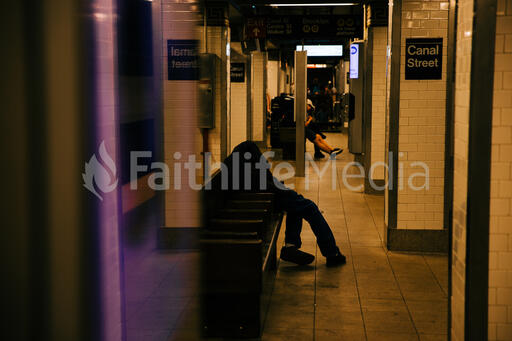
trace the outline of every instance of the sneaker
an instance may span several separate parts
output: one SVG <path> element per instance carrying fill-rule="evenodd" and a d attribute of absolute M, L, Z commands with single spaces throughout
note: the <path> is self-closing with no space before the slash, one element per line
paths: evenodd
<path fill-rule="evenodd" d="M 314 156 L 315 159 L 320 159 L 325 157 L 323 153 L 319 152 L 321 153 L 315 153 Z"/>
<path fill-rule="evenodd" d="M 332 157 L 330 158 L 335 158 L 335 157 L 343 152 L 343 149 L 339 148 L 334 148 L 330 155 Z"/>
<path fill-rule="evenodd" d="M 337 249 L 337 251 L 336 255 L 326 257 L 326 266 L 329 267 L 333 267 L 341 265 L 346 264 L 346 257 L 341 253 L 339 249 Z"/>
<path fill-rule="evenodd" d="M 297 247 L 293 246 L 288 246 L 290 247 L 283 247 L 281 250 L 280 258 L 285 261 L 291 262 L 300 265 L 305 265 L 309 264 L 313 262 L 315 257 L 312 255 L 308 253 L 299 250 Z"/>

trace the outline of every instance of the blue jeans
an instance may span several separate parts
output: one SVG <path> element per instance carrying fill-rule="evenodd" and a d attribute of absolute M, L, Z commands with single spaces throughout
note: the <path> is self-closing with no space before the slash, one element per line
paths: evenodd
<path fill-rule="evenodd" d="M 329 226 L 316 204 L 312 201 L 293 191 L 290 191 L 289 196 L 285 210 L 287 211 L 285 238 L 285 243 L 290 243 L 300 248 L 301 244 L 302 244 L 300 236 L 302 228 L 302 219 L 306 220 L 310 225 L 312 230 L 316 237 L 319 248 L 323 256 L 332 256 L 337 254 L 338 249 L 336 245 L 335 239 Z"/>

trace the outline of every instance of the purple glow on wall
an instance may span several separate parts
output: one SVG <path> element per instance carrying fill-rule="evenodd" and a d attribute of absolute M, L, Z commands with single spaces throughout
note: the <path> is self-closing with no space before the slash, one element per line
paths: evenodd
<path fill-rule="evenodd" d="M 119 122 L 118 115 L 116 56 L 116 32 L 115 27 L 116 9 L 114 0 L 95 0 L 92 5 L 92 27 L 94 34 L 94 73 L 95 121 L 96 125 L 94 128 L 98 145 L 104 140 L 106 149 L 116 165 L 116 174 L 111 174 L 115 179 L 119 178 L 120 166 L 118 151 L 119 138 L 117 128 Z M 110 193 L 104 193 L 102 202 L 98 207 L 98 230 L 100 266 L 100 287 L 101 319 L 102 327 L 101 334 L 102 340 L 122 340 L 122 321 L 121 261 L 119 231 L 119 187 Z"/>

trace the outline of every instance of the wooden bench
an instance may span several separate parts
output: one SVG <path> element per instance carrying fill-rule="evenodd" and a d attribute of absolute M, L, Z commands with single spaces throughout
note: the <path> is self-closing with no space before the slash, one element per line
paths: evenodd
<path fill-rule="evenodd" d="M 202 303 L 201 326 L 206 337 L 226 337 L 249 338 L 260 337 L 277 269 L 277 240 L 284 214 L 276 209 L 274 193 L 258 193 L 220 190 L 220 175 L 216 174 L 212 179 L 212 190 L 203 190 L 205 210 L 205 227 L 201 235 L 201 295 Z"/>

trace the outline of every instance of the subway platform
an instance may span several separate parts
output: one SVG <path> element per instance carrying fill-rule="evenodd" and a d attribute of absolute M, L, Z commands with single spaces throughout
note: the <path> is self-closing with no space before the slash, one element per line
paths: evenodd
<path fill-rule="evenodd" d="M 371 340 L 447 340 L 448 290 L 448 267 L 446 255 L 408 253 L 387 251 L 383 245 L 384 196 L 355 192 L 343 185 L 341 174 L 344 168 L 354 157 L 345 152 L 336 158 L 336 188 L 332 188 L 332 173 L 328 169 L 320 179 L 309 164 L 309 188 L 306 189 L 305 178 L 293 178 L 286 183 L 293 184 L 300 193 L 316 202 L 332 229 L 338 245 L 347 258 L 347 265 L 328 269 L 316 245 L 315 237 L 306 222 L 302 228 L 303 250 L 316 256 L 315 262 L 308 266 L 299 266 L 280 260 L 261 340 L 346 340 L 350 341 Z M 174 252 L 153 251 L 144 258 L 125 266 L 147 272 L 136 274 L 127 280 L 127 296 L 131 298 L 127 315 L 128 341 L 201 340 L 199 316 L 200 308 L 197 264 L 200 256 L 197 250 Z M 327 134 L 329 143 L 346 147 L 346 134 Z M 284 244 L 284 226 L 279 237 L 279 247 Z M 349 180 L 349 185 L 355 187 L 360 179 Z M 307 151 L 313 152 L 311 144 L 307 143 Z M 325 164 L 326 160 L 319 162 L 320 170 Z"/>

